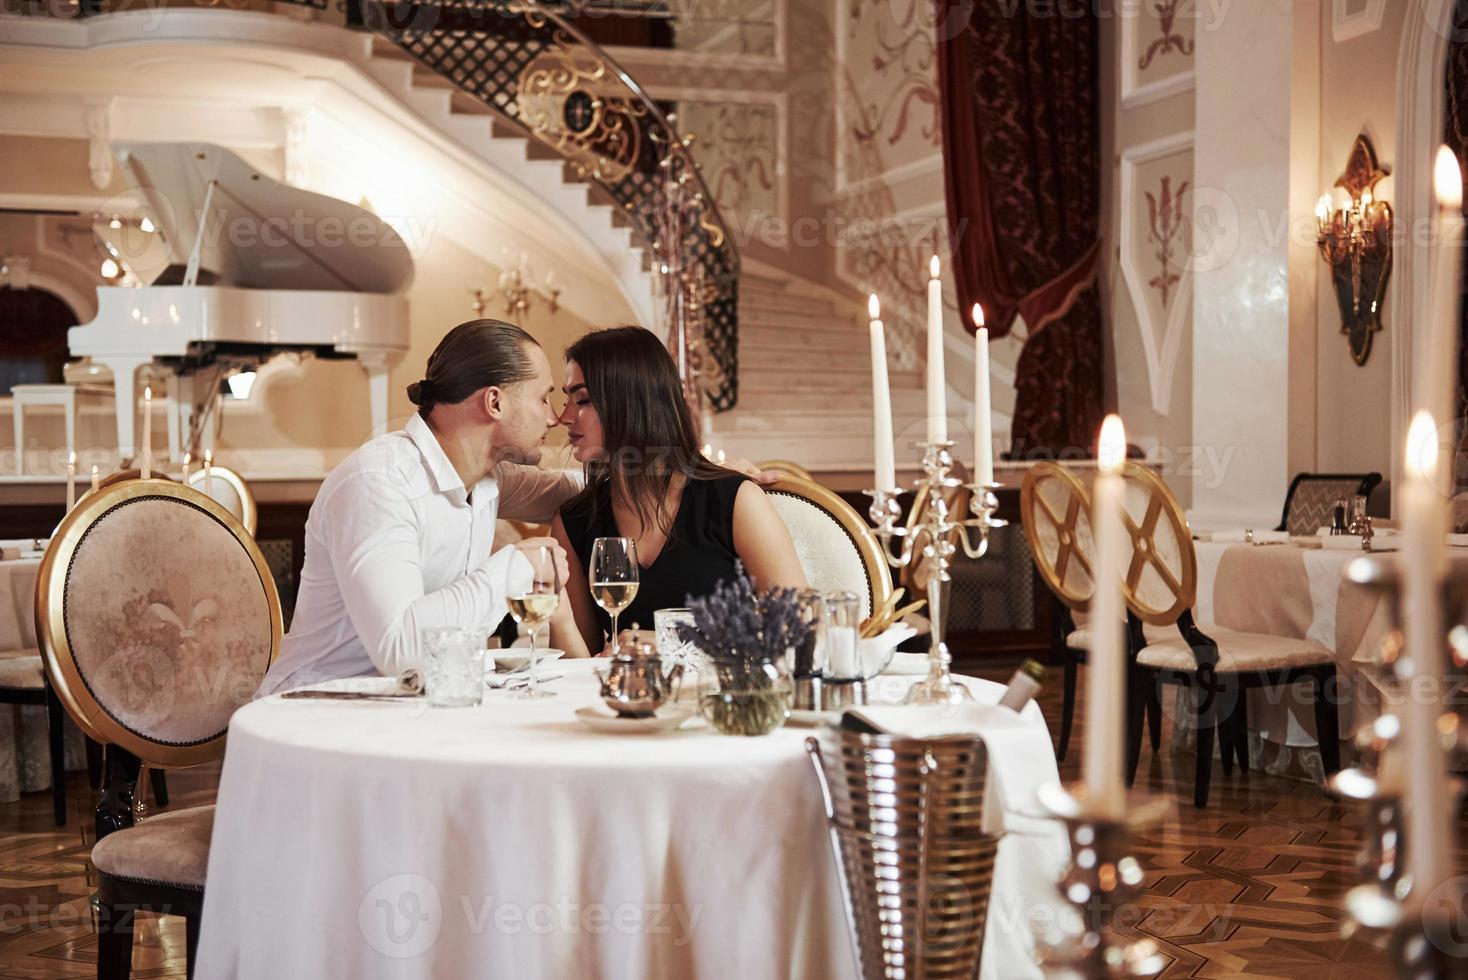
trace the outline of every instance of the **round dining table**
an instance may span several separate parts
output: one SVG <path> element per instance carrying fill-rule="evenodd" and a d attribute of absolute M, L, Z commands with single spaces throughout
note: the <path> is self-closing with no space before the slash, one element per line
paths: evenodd
<path fill-rule="evenodd" d="M 528 701 L 491 689 L 476 708 L 430 708 L 422 701 L 263 699 L 242 708 L 232 718 L 217 800 L 196 972 L 201 978 L 696 978 L 856 977 L 857 971 L 818 781 L 803 744 L 814 729 L 788 726 L 761 737 L 719 736 L 695 719 L 684 729 L 656 735 L 595 732 L 576 718 L 575 709 L 601 704 L 591 661 L 558 661 L 541 666 L 556 697 Z M 1041 976 L 1034 957 L 1035 933 L 1058 916 L 1054 884 L 1068 854 L 1058 827 L 1031 814 L 1015 814 L 1000 846 L 980 975 L 998 980 Z M 1046 744 L 1034 759 L 1008 759 L 1011 768 L 1054 780 L 1055 761 Z M 875 697 L 896 700 L 917 677 L 879 677 Z M 1004 688 L 991 682 L 964 678 L 978 700 L 994 703 Z M 361 679 L 334 685 L 386 691 L 391 680 Z M 1033 703 L 1021 717 L 1044 733 L 1044 718 Z"/>

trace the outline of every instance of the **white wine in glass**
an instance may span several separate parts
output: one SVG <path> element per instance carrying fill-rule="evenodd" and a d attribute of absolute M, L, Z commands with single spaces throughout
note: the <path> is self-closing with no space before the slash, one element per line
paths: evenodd
<path fill-rule="evenodd" d="M 510 614 L 516 622 L 528 629 L 530 639 L 529 672 L 528 682 L 524 689 L 516 692 L 515 697 L 536 698 L 554 696 L 555 692 L 538 689 L 537 634 L 540 626 L 550 619 L 558 605 L 561 589 L 553 554 L 549 547 L 540 547 L 523 552 L 534 568 L 534 578 L 530 589 L 526 592 L 508 597 L 507 603 Z"/>
<path fill-rule="evenodd" d="M 619 614 L 633 602 L 638 590 L 639 569 L 634 539 L 618 537 L 607 537 L 595 539 L 590 562 L 590 578 L 592 596 L 598 605 L 608 613 L 611 619 L 611 648 L 616 649 Z"/>

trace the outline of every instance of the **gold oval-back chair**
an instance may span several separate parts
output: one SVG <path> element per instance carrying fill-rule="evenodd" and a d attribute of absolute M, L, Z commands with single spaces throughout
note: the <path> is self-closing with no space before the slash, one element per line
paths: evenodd
<path fill-rule="evenodd" d="M 763 488 L 791 533 L 803 569 L 811 587 L 823 592 L 850 591 L 861 597 L 863 619 L 884 607 L 893 590 L 888 568 L 876 535 L 856 511 L 831 490 L 809 481 L 789 476 Z"/>
<path fill-rule="evenodd" d="M 189 767 L 221 758 L 231 713 L 250 699 L 278 651 L 282 630 L 281 606 L 270 571 L 254 539 L 221 504 L 190 488 L 168 480 L 131 480 L 89 494 L 61 521 L 40 567 L 36 598 L 37 630 L 48 676 L 61 702 L 85 734 L 104 746 L 104 784 L 97 815 L 98 839 L 91 856 L 99 875 L 99 976 L 126 977 L 131 954 L 133 910 L 141 909 L 185 916 L 189 961 L 193 962 L 214 811 L 210 806 L 167 812 L 133 826 L 132 806 L 141 763 L 156 768 Z"/>
<path fill-rule="evenodd" d="M 774 471 L 812 483 L 818 482 L 806 468 L 792 461 L 780 459 L 773 459 L 756 464 L 758 469 L 764 471 Z"/>
<path fill-rule="evenodd" d="M 1307 639 L 1242 632 L 1214 625 L 1201 630 L 1192 617 L 1198 589 L 1197 562 L 1191 531 L 1179 503 L 1159 475 L 1146 467 L 1128 460 L 1123 471 L 1126 484 L 1124 507 L 1130 548 L 1123 585 L 1126 604 L 1141 623 L 1155 627 L 1177 627 L 1178 636 L 1161 640 L 1134 624 L 1131 645 L 1135 653 L 1134 683 L 1147 686 L 1149 696 L 1162 681 L 1188 687 L 1196 706 L 1197 735 L 1194 806 L 1205 807 L 1209 794 L 1215 726 L 1218 730 L 1224 773 L 1231 776 L 1235 756 L 1244 772 L 1248 771 L 1247 691 L 1255 688 L 1282 686 L 1306 678 L 1315 681 L 1314 711 L 1326 777 L 1339 770 L 1339 755 L 1334 656 L 1330 650 Z M 1140 755 L 1142 713 L 1129 707 L 1140 703 L 1139 697 L 1128 697 L 1128 778 L 1133 780 Z"/>
<path fill-rule="evenodd" d="M 258 512 L 256 502 L 246 482 L 236 471 L 224 466 L 212 465 L 208 470 L 208 478 L 204 467 L 191 471 L 188 478 L 188 485 L 220 503 L 235 516 L 252 536 L 256 533 L 258 522 Z"/>

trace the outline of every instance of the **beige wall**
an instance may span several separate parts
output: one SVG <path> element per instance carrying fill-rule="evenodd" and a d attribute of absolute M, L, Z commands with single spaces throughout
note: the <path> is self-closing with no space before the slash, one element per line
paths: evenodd
<path fill-rule="evenodd" d="M 1316 465 L 1323 471 L 1390 471 L 1391 433 L 1391 363 L 1395 324 L 1384 314 L 1384 329 L 1375 335 L 1371 356 L 1364 367 L 1354 364 L 1340 330 L 1341 320 L 1323 260 L 1318 267 L 1318 415 L 1319 441 Z M 1330 4 L 1323 4 L 1321 35 L 1320 169 L 1318 194 L 1327 192 L 1343 171 L 1357 133 L 1365 131 L 1375 144 L 1380 162 L 1390 169 L 1396 160 L 1397 86 L 1398 51 L 1408 3 L 1387 2 L 1381 27 L 1373 33 L 1339 43 L 1332 41 Z M 1394 202 L 1392 177 L 1378 184 L 1377 198 Z M 1387 291 L 1405 288 L 1401 280 L 1393 278 Z"/>

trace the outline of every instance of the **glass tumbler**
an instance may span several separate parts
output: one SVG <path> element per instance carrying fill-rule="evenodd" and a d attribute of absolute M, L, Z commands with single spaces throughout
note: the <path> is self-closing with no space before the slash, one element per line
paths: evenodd
<path fill-rule="evenodd" d="M 486 631 L 482 628 L 434 627 L 421 629 L 419 634 L 428 704 L 433 707 L 458 707 L 479 705 L 482 701 L 485 681 L 485 651 Z"/>

